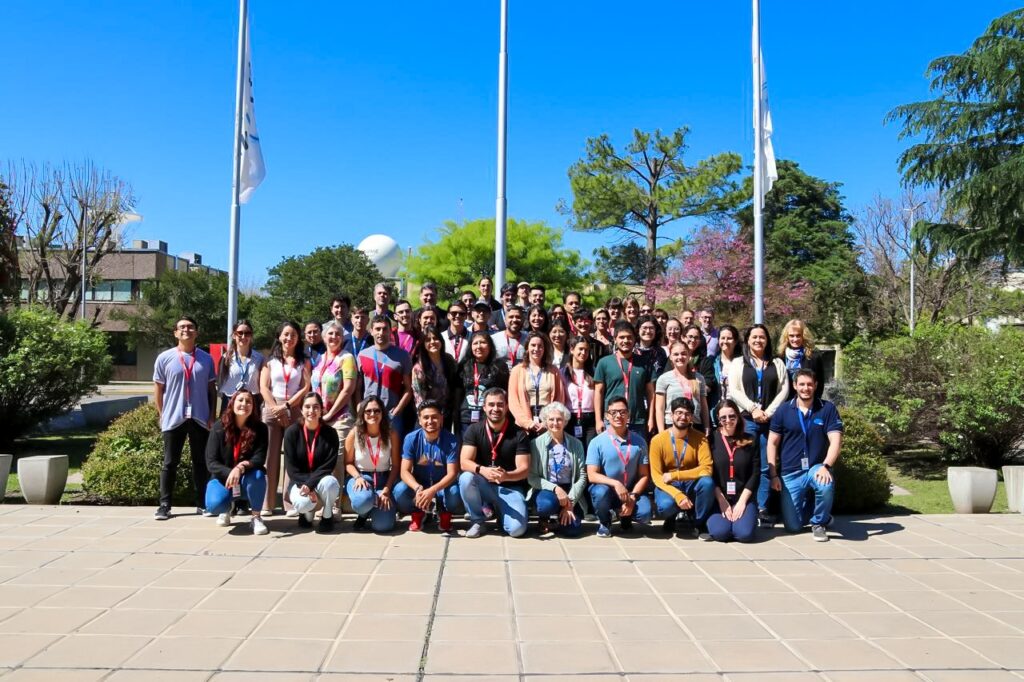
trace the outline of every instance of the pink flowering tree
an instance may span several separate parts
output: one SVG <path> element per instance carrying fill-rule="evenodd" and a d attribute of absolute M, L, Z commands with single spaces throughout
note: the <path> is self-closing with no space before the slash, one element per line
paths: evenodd
<path fill-rule="evenodd" d="M 725 224 L 720 226 L 708 226 L 699 230 L 680 255 L 671 262 L 665 274 L 648 281 L 646 295 L 663 307 L 680 310 L 709 306 L 713 308 L 719 321 L 747 325 L 753 318 L 753 245 L 740 237 L 731 225 Z M 808 316 L 813 306 L 809 285 L 803 281 L 786 282 L 765 279 L 765 315 L 769 322 L 778 323 L 790 318 Z"/>

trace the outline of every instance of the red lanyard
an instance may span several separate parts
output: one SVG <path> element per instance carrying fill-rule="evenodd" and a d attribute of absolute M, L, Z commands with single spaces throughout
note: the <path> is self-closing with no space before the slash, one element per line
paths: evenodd
<path fill-rule="evenodd" d="M 332 367 L 338 355 L 334 355 L 329 357 L 325 354 L 323 363 L 320 369 L 318 377 L 318 382 L 320 385 L 322 390 L 323 381 L 323 377 L 328 368 Z"/>
<path fill-rule="evenodd" d="M 378 437 L 377 450 L 375 456 L 369 436 L 367 436 L 365 441 L 367 450 L 369 454 L 374 472 L 376 473 L 382 450 L 382 445 L 380 437 Z"/>
<path fill-rule="evenodd" d="M 729 475 L 728 473 L 729 480 L 733 480 L 735 478 L 734 465 L 734 459 L 735 447 L 730 448 L 729 444 L 726 437 L 723 432 L 721 437 L 729 459 Z"/>
<path fill-rule="evenodd" d="M 287 359 L 281 360 L 282 368 L 282 372 L 284 379 L 284 400 L 286 403 L 289 397 L 288 393 L 291 374 L 288 371 Z"/>
<path fill-rule="evenodd" d="M 316 444 L 320 429 L 320 426 L 318 425 L 313 437 L 312 443 L 310 443 L 308 430 L 304 424 L 303 429 L 305 440 L 305 446 L 306 448 L 310 471 L 314 470 L 313 469 L 314 455 Z"/>
<path fill-rule="evenodd" d="M 234 463 L 237 465 L 239 461 L 240 455 L 241 446 L 240 437 L 234 444 L 233 449 Z"/>
<path fill-rule="evenodd" d="M 473 399 L 471 406 L 480 407 L 479 400 L 480 400 L 479 387 L 480 380 L 479 367 L 478 363 L 474 360 L 473 367 Z"/>
<path fill-rule="evenodd" d="M 677 369 L 673 368 L 673 370 L 685 398 L 692 400 L 693 398 L 693 389 L 690 380 L 684 377 Z"/>
<path fill-rule="evenodd" d="M 179 349 L 178 352 L 179 360 L 183 368 L 185 376 L 185 400 L 186 406 L 190 405 L 190 386 L 192 379 L 194 366 L 196 361 L 195 356 L 195 351 L 193 351 L 190 364 L 186 365 L 185 360 L 185 356 Z"/>
<path fill-rule="evenodd" d="M 497 451 L 505 435 L 508 425 L 508 421 L 506 420 L 496 441 L 494 439 L 492 435 L 492 431 L 489 426 L 485 424 L 485 429 L 491 449 L 491 466 L 497 466 L 498 458 Z"/>
<path fill-rule="evenodd" d="M 628 468 L 631 457 L 628 431 L 624 442 L 626 445 L 626 452 L 624 456 L 616 440 L 616 437 L 611 434 L 611 440 L 619 458 L 623 465 L 623 473 L 622 477 L 624 485 L 628 484 Z"/>
<path fill-rule="evenodd" d="M 630 359 L 627 366 L 623 368 L 621 361 L 618 361 L 618 365 L 622 374 L 624 386 L 624 396 L 626 399 L 628 404 L 630 400 L 629 390 L 630 376 L 633 365 L 632 359 Z"/>
<path fill-rule="evenodd" d="M 459 359 L 461 348 L 465 339 L 461 336 L 457 336 L 451 340 L 454 347 L 454 358 L 457 362 Z"/>
<path fill-rule="evenodd" d="M 507 346 L 509 350 L 509 361 L 510 365 L 515 364 L 516 360 L 516 356 L 521 345 L 517 339 L 515 347 L 513 350 L 512 339 L 506 332 L 506 340 Z"/>
<path fill-rule="evenodd" d="M 578 424 L 582 424 L 584 389 L 583 383 L 585 380 L 585 370 L 579 370 L 580 374 L 578 375 L 575 374 L 576 370 L 572 370 L 576 379 L 576 384 L 578 392 L 577 397 L 578 395 L 577 416 Z"/>

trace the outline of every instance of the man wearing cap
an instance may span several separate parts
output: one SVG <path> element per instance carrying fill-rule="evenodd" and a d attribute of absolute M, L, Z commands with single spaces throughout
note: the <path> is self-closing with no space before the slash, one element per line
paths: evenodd
<path fill-rule="evenodd" d="M 474 302 L 470 309 L 471 322 L 468 330 L 470 334 L 480 331 L 481 332 L 491 333 L 499 330 L 491 323 L 494 314 L 488 302 L 481 298 Z"/>
<path fill-rule="evenodd" d="M 529 282 L 525 281 L 522 281 L 517 284 L 516 291 L 516 299 L 515 303 L 525 310 L 530 306 L 530 295 L 531 287 Z"/>
<path fill-rule="evenodd" d="M 468 335 L 464 323 L 467 311 L 461 302 L 455 302 L 448 306 L 447 316 L 449 323 L 448 329 L 442 333 L 446 353 L 454 359 L 456 363 L 462 360 L 468 351 Z"/>

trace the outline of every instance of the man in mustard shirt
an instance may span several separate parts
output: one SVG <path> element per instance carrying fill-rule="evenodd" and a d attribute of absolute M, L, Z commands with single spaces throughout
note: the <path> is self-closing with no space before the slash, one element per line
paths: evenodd
<path fill-rule="evenodd" d="M 655 504 L 658 516 L 664 518 L 664 530 L 669 534 L 674 532 L 676 519 L 679 513 L 692 510 L 695 524 L 695 532 L 703 539 L 706 535 L 706 524 L 714 509 L 714 485 L 712 475 L 713 464 L 710 449 L 704 434 L 690 427 L 693 415 L 692 402 L 681 396 L 671 402 L 672 427 L 653 437 L 650 447 L 650 463 L 651 477 L 655 485 Z"/>

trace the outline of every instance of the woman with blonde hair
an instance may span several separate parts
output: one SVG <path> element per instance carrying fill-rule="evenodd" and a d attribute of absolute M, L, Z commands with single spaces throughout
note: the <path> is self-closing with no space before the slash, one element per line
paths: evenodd
<path fill-rule="evenodd" d="M 813 372 L 816 380 L 815 399 L 821 399 L 825 385 L 824 368 L 820 351 L 815 351 L 813 336 L 809 329 L 804 322 L 798 319 L 790 319 L 784 327 L 778 347 L 778 356 L 785 364 L 789 380 L 789 392 L 795 392 L 794 379 L 796 372 L 802 369 L 808 369 Z"/>

